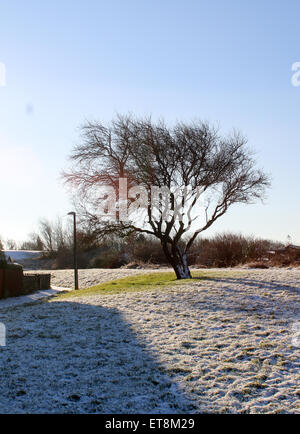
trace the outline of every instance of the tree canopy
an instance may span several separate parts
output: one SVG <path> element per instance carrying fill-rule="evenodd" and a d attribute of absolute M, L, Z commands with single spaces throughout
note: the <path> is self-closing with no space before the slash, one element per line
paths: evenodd
<path fill-rule="evenodd" d="M 101 122 L 87 122 L 82 128 L 81 142 L 71 152 L 72 168 L 63 173 L 64 180 L 76 193 L 78 207 L 82 217 L 97 236 L 113 233 L 125 236 L 133 232 L 138 232 L 152 235 L 159 239 L 167 259 L 175 271 L 177 278 L 191 278 L 187 260 L 188 251 L 197 237 L 228 211 L 233 204 L 240 203 L 248 204 L 264 197 L 266 189 L 270 184 L 269 178 L 263 171 L 256 168 L 256 162 L 244 136 L 236 131 L 225 137 L 213 126 L 206 122 L 196 121 L 188 123 L 178 122 L 170 127 L 162 120 L 154 122 L 149 118 L 138 118 L 118 115 L 107 125 Z"/>

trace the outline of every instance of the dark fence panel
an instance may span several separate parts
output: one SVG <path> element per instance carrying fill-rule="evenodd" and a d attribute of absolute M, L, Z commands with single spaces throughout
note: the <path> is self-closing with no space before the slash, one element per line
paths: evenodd
<path fill-rule="evenodd" d="M 42 290 L 50 289 L 51 287 L 51 275 L 49 274 L 25 274 L 24 277 L 24 290 L 26 293 L 30 293 L 35 291 Z"/>
<path fill-rule="evenodd" d="M 4 272 L 4 287 L 3 296 L 6 297 L 13 297 L 22 294 L 23 290 L 23 272 L 21 268 L 17 269 L 5 269 Z"/>
<path fill-rule="evenodd" d="M 0 299 L 4 297 L 4 270 L 2 269 L 0 269 Z"/>
<path fill-rule="evenodd" d="M 32 293 L 36 291 L 50 289 L 51 287 L 51 274 L 31 274 L 23 275 L 22 269 L 0 269 L 0 298 L 14 297 L 28 294 Z"/>

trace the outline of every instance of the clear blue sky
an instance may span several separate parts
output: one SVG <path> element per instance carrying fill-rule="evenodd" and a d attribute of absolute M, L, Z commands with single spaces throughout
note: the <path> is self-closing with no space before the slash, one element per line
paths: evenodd
<path fill-rule="evenodd" d="M 273 175 L 273 185 L 265 205 L 236 206 L 209 232 L 230 230 L 285 241 L 289 234 L 294 243 L 300 243 L 299 165 L 300 161 L 300 87 L 291 86 L 292 64 L 300 60 L 299 22 L 300 4 L 298 0 L 242 0 L 109 0 L 44 0 L 11 0 L 0 2 L 0 61 L 6 65 L 6 87 L 0 87 L 0 186 L 1 192 L 0 233 L 3 238 L 23 239 L 35 229 L 39 218 L 66 214 L 70 209 L 68 197 L 59 180 L 60 171 L 68 165 L 67 158 L 78 137 L 78 128 L 86 118 L 110 120 L 116 111 L 162 116 L 168 121 L 197 118 L 219 122 L 224 132 L 230 131 L 232 127 L 238 128 L 248 137 L 250 145 L 257 150 L 258 164 Z"/>

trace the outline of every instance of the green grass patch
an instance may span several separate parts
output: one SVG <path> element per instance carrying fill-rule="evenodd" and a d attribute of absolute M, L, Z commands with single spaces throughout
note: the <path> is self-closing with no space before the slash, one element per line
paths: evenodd
<path fill-rule="evenodd" d="M 191 283 L 192 279 L 187 279 L 177 280 L 174 272 L 153 272 L 151 273 L 139 274 L 102 283 L 98 285 L 83 289 L 70 291 L 65 293 L 54 296 L 59 299 L 66 298 L 84 296 L 88 296 L 104 294 L 114 294 L 130 292 L 134 292 L 164 289 L 180 285 L 187 285 Z M 218 272 L 194 271 L 192 273 L 194 279 L 209 280 L 209 279 L 218 278 L 235 277 L 236 273 L 222 271 Z M 237 275 L 240 276 L 241 272 Z"/>

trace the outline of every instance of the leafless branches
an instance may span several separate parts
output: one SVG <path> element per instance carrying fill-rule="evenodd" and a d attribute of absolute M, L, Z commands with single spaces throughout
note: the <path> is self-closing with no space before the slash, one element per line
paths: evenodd
<path fill-rule="evenodd" d="M 73 149 L 71 156 L 73 167 L 63 174 L 64 180 L 80 197 L 82 215 L 97 234 L 117 233 L 123 236 L 132 232 L 142 232 L 153 235 L 159 239 L 169 262 L 174 268 L 178 278 L 190 277 L 186 259 L 187 253 L 199 234 L 207 229 L 235 203 L 251 203 L 258 199 L 262 199 L 269 184 L 268 175 L 255 168 L 255 161 L 252 154 L 248 148 L 246 139 L 239 133 L 235 132 L 227 137 L 222 137 L 217 129 L 204 122 L 198 121 L 187 123 L 179 122 L 171 128 L 162 121 L 154 123 L 150 118 L 137 119 L 132 116 L 118 116 L 107 126 L 99 122 L 88 122 L 82 129 L 82 142 Z M 126 178 L 128 194 L 134 185 L 146 190 L 147 200 L 143 207 L 135 207 L 135 213 L 126 222 L 118 218 L 122 204 L 118 198 L 116 204 L 116 220 L 99 218 L 96 209 L 103 195 L 99 194 L 99 187 L 105 185 L 113 188 L 119 198 L 119 178 Z M 166 187 L 169 192 L 167 213 L 163 212 L 163 204 L 153 207 L 152 198 L 153 187 L 162 189 Z M 136 201 L 137 197 L 127 194 L 127 205 Z M 178 219 L 179 209 L 182 218 Z"/>

